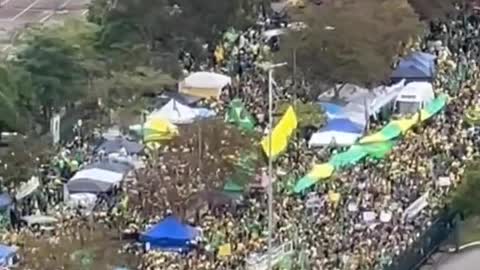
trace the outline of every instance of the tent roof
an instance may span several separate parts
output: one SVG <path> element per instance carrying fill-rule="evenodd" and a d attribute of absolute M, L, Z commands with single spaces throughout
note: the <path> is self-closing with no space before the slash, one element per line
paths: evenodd
<path fill-rule="evenodd" d="M 130 165 L 126 163 L 109 161 L 107 160 L 108 161 L 103 161 L 92 163 L 87 165 L 82 169 L 100 169 L 114 172 L 118 173 L 125 174 L 134 168 Z"/>
<path fill-rule="evenodd" d="M 329 119 L 340 118 L 344 118 L 344 111 L 342 106 L 333 103 L 325 102 L 319 102 L 320 105 L 325 112 L 327 116 Z"/>
<path fill-rule="evenodd" d="M 12 200 L 9 194 L 7 193 L 3 193 L 1 194 L 0 195 L 0 209 L 5 208 L 11 205 L 12 201 Z"/>
<path fill-rule="evenodd" d="M 158 97 L 159 101 L 163 101 L 164 102 L 167 100 L 174 99 L 178 101 L 183 104 L 190 105 L 197 102 L 201 100 L 201 98 L 199 97 L 193 96 L 175 91 L 169 91 L 162 94 L 162 95 Z M 164 103 L 160 106 L 157 102 L 155 105 L 158 109 L 158 107 L 162 107 Z"/>
<path fill-rule="evenodd" d="M 95 152 L 97 152 L 102 149 L 103 149 L 108 153 L 113 153 L 118 152 L 123 148 L 125 148 L 128 154 L 139 154 L 143 149 L 143 145 L 139 143 L 127 140 L 127 139 L 122 137 L 118 137 L 112 140 L 107 140 L 102 143 L 96 147 Z"/>
<path fill-rule="evenodd" d="M 191 240 L 198 236 L 198 231 L 194 228 L 188 225 L 184 224 L 177 218 L 173 216 L 169 216 L 164 219 L 150 229 L 146 232 L 142 234 L 146 243 L 150 240 L 147 239 L 162 239 L 185 240 Z"/>
<path fill-rule="evenodd" d="M 360 134 L 363 132 L 363 128 L 359 125 L 348 119 L 342 119 L 338 118 L 340 119 L 333 119 L 329 121 L 328 122 L 326 126 L 326 127 L 321 130 L 322 132 L 327 131 L 333 131 L 351 133 L 355 133 Z"/>
<path fill-rule="evenodd" d="M 90 168 L 92 169 L 88 169 L 82 170 L 76 173 L 69 181 L 73 181 L 79 179 L 91 179 L 114 184 L 120 182 L 123 178 L 123 174 L 107 170 L 95 168 Z"/>
<path fill-rule="evenodd" d="M 184 83 L 186 87 L 197 88 L 211 88 L 220 89 L 226 86 L 231 83 L 231 78 L 222 74 L 215 73 L 211 72 L 197 72 L 190 75 L 184 79 Z"/>
<path fill-rule="evenodd" d="M 185 124 L 192 123 L 197 116 L 195 110 L 179 102 L 174 99 L 172 99 L 160 109 L 155 111 L 150 114 L 147 118 L 151 119 L 152 118 L 162 118 L 167 120 L 175 124 Z"/>
<path fill-rule="evenodd" d="M 75 193 L 84 192 L 98 193 L 105 192 L 111 189 L 113 185 L 118 183 L 123 180 L 124 174 L 119 173 L 102 169 L 94 168 L 79 171 L 71 178 L 67 184 L 68 190 Z"/>
<path fill-rule="evenodd" d="M 391 76 L 391 78 L 418 78 L 431 79 L 433 75 L 431 71 L 424 70 L 426 69 L 420 65 L 419 65 L 412 62 L 408 64 L 399 65 L 393 72 Z"/>
<path fill-rule="evenodd" d="M 8 258 L 12 256 L 17 253 L 17 248 L 15 247 L 5 245 L 1 244 L 0 245 L 0 260 L 3 259 Z"/>

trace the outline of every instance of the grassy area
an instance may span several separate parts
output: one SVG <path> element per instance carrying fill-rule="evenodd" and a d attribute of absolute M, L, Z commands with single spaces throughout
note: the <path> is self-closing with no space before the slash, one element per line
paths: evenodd
<path fill-rule="evenodd" d="M 466 244 L 475 241 L 480 241 L 480 217 L 478 216 L 474 216 L 476 217 L 471 217 L 465 220 L 463 224 L 461 225 L 460 230 L 459 241 L 460 239 L 460 245 Z"/>

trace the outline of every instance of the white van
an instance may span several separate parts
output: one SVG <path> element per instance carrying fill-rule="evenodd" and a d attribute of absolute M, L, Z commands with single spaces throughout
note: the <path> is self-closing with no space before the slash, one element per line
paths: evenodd
<path fill-rule="evenodd" d="M 395 114 L 403 115 L 412 114 L 416 113 L 419 110 L 425 108 L 426 105 L 433 100 L 435 96 L 434 93 L 432 84 L 427 82 L 411 82 L 406 85 L 400 92 L 395 100 L 394 108 Z"/>

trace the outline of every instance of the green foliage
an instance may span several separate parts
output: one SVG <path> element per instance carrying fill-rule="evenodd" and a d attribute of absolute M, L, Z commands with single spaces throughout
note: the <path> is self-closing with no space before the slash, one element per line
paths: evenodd
<path fill-rule="evenodd" d="M 133 61 L 151 61 L 163 63 L 163 59 L 175 57 L 180 49 L 185 49 L 192 52 L 201 52 L 204 42 L 214 40 L 227 27 L 243 28 L 253 23 L 256 13 L 255 7 L 258 3 L 253 0 L 211 0 L 199 1 L 181 0 L 173 2 L 165 0 L 116 0 L 108 4 L 106 0 L 95 0 L 91 2 L 89 20 L 102 26 L 98 45 L 107 54 L 114 55 L 134 48 L 143 49 L 146 53 L 137 54 Z M 165 63 L 159 67 L 165 69 L 171 63 Z M 198 57 L 201 53 L 195 53 Z"/>
<path fill-rule="evenodd" d="M 123 105 L 135 98 L 145 94 L 161 92 L 165 86 L 174 85 L 175 81 L 172 77 L 168 75 L 148 67 L 138 67 L 132 71 L 112 72 L 110 76 L 97 78 L 94 82 L 94 87 L 93 91 L 89 93 L 89 97 L 95 100 L 100 98 L 108 103 L 107 106 Z"/>
<path fill-rule="evenodd" d="M 30 79 L 27 73 L 20 69 L 12 67 L 6 64 L 1 64 L 0 69 L 0 129 L 4 130 L 25 132 L 28 128 L 29 118 L 28 110 L 31 109 L 33 101 L 32 90 Z"/>
<path fill-rule="evenodd" d="M 296 101 L 294 102 L 287 102 L 281 103 L 275 113 L 279 118 L 284 114 L 290 105 L 292 105 L 296 113 L 298 119 L 298 123 L 299 127 L 307 127 L 312 126 L 317 128 L 323 125 L 326 120 L 325 115 L 323 111 L 319 105 L 312 102 L 305 103 L 300 101 Z"/>
<path fill-rule="evenodd" d="M 391 59 L 396 53 L 399 41 L 405 40 L 415 35 L 421 27 L 416 15 L 405 0 L 399 0 L 385 1 L 381 0 L 343 1 L 339 0 L 324 4 L 320 7 L 309 5 L 301 10 L 291 10 L 293 20 L 305 22 L 308 27 L 304 31 L 290 34 L 286 36 L 279 55 L 280 60 L 292 60 L 292 51 L 296 50 L 296 59 L 299 71 L 311 82 L 317 81 L 331 85 L 343 82 L 350 82 L 361 85 L 372 83 L 385 79 L 390 69 Z"/>
<path fill-rule="evenodd" d="M 453 201 L 453 205 L 458 209 L 463 211 L 467 215 L 480 215 L 480 206 L 479 202 L 480 198 L 480 162 L 476 160 L 476 162 L 469 164 L 465 170 L 464 179 L 462 183 L 458 188 L 454 196 Z"/>
<path fill-rule="evenodd" d="M 71 21 L 59 26 L 36 28 L 29 30 L 25 35 L 21 41 L 22 48 L 13 63 L 19 68 L 23 69 L 30 74 L 34 95 L 42 109 L 44 119 L 48 119 L 52 110 L 56 110 L 69 103 L 75 101 L 82 96 L 82 88 L 85 84 L 87 72 L 81 61 L 88 59 L 94 54 L 92 45 L 95 31 L 92 25 L 88 25 L 81 22 Z"/>

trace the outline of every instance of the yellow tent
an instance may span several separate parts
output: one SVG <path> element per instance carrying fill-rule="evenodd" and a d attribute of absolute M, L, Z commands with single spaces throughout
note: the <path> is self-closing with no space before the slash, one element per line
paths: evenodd
<path fill-rule="evenodd" d="M 177 127 L 168 121 L 164 119 L 158 118 L 153 118 L 149 120 L 144 124 L 143 133 L 144 139 L 146 142 L 153 141 L 169 140 L 177 136 L 179 132 Z"/>

